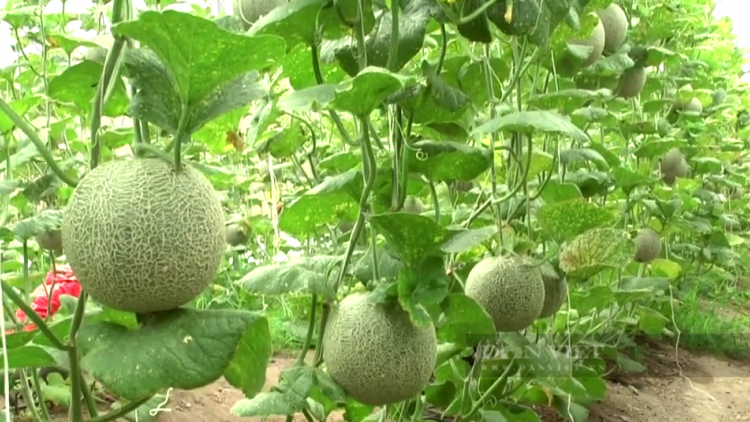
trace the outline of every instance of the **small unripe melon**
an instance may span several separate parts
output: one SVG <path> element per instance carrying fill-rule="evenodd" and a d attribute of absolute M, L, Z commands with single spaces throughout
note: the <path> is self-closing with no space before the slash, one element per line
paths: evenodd
<path fill-rule="evenodd" d="M 591 48 L 588 58 L 583 63 L 581 67 L 584 68 L 588 67 L 595 63 L 601 56 L 604 48 L 605 40 L 605 34 L 603 25 L 600 19 L 600 21 L 594 28 L 590 36 L 587 39 L 573 40 L 568 41 L 568 44 L 575 45 L 586 46 Z"/>
<path fill-rule="evenodd" d="M 635 248 L 636 248 L 635 259 L 637 262 L 648 263 L 657 258 L 661 252 L 661 240 L 659 234 L 649 227 L 642 228 L 634 240 Z"/>
<path fill-rule="evenodd" d="M 268 182 L 271 180 L 270 176 L 269 165 L 266 161 L 262 161 L 257 164 L 257 169 L 261 177 L 264 182 Z M 281 169 L 277 167 L 273 168 L 274 179 L 278 179 L 281 175 Z"/>
<path fill-rule="evenodd" d="M 437 356 L 437 342 L 434 326 L 418 327 L 412 322 L 408 313 L 395 300 L 385 304 L 376 303 L 371 292 L 358 292 L 348 296 L 333 308 L 323 336 L 323 358 L 330 376 L 342 387 L 349 397 L 369 406 L 382 406 L 417 397 L 428 384 L 435 367 Z"/>
<path fill-rule="evenodd" d="M 693 97 L 692 99 L 684 104 L 683 109 L 685 111 L 692 112 L 700 114 L 703 110 L 702 104 L 698 98 Z"/>
<path fill-rule="evenodd" d="M 662 158 L 660 165 L 661 173 L 670 179 L 680 177 L 686 177 L 689 167 L 681 151 L 677 148 L 672 148 Z"/>
<path fill-rule="evenodd" d="M 53 230 L 38 234 L 35 237 L 37 244 L 42 248 L 46 250 L 53 251 L 62 251 L 63 247 L 62 242 L 62 237 L 61 230 Z"/>
<path fill-rule="evenodd" d="M 178 173 L 172 165 L 160 159 L 149 158 L 109 162 L 97 167 L 80 181 L 70 200 L 63 219 L 62 234 L 64 250 L 68 261 L 84 290 L 99 303 L 118 310 L 145 314 L 177 308 L 187 303 L 203 291 L 213 279 L 223 258 L 226 238 L 224 215 L 219 199 L 210 182 L 192 166 L 184 166 Z"/>
<path fill-rule="evenodd" d="M 415 214 L 421 214 L 424 209 L 424 205 L 420 199 L 414 196 L 407 196 L 404 202 L 403 209 L 404 212 Z"/>
<path fill-rule="evenodd" d="M 539 318 L 544 305 L 545 297 L 544 283 L 539 268 L 532 266 L 521 257 L 491 257 L 483 260 L 476 264 L 467 277 L 465 285 L 465 294 L 476 301 L 493 319 L 497 330 L 501 332 L 510 332 L 522 330 L 532 325 L 535 319 Z"/>
<path fill-rule="evenodd" d="M 243 228 L 238 225 L 233 225 L 226 228 L 226 243 L 232 246 L 237 246 L 246 244 L 249 238 L 247 234 Z"/>
<path fill-rule="evenodd" d="M 458 192 L 466 192 L 470 191 L 473 187 L 474 185 L 472 181 L 469 181 L 457 180 L 452 183 L 453 190 L 454 189 Z"/>
<path fill-rule="evenodd" d="M 602 24 L 604 30 L 605 38 L 603 51 L 606 53 L 612 53 L 617 51 L 621 46 L 625 40 L 628 27 L 628 19 L 621 7 L 612 2 L 608 7 L 597 12 Z"/>
<path fill-rule="evenodd" d="M 638 95 L 642 90 L 645 85 L 647 78 L 647 72 L 645 68 L 641 67 L 635 67 L 625 71 L 621 76 L 619 86 L 617 92 L 617 96 L 623 98 L 632 98 Z"/>
<path fill-rule="evenodd" d="M 560 277 L 554 269 L 549 263 L 545 263 L 540 268 L 544 284 L 545 294 L 544 305 L 538 319 L 544 319 L 556 314 L 562 305 L 567 299 L 567 292 L 568 286 L 566 280 Z"/>
<path fill-rule="evenodd" d="M 241 17 L 246 24 L 251 24 L 255 22 L 261 17 L 266 15 L 278 7 L 288 3 L 288 0 L 232 0 L 232 13 L 236 16 Z"/>

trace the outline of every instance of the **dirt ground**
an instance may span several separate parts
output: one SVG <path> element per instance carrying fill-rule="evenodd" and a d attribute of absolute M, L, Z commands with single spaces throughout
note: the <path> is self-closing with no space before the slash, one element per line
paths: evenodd
<path fill-rule="evenodd" d="M 741 362 L 726 360 L 712 356 L 679 351 L 679 365 L 676 364 L 675 350 L 668 346 L 651 344 L 645 362 L 649 372 L 645 375 L 631 376 L 615 373 L 608 378 L 608 399 L 594 406 L 589 417 L 589 422 L 697 422 L 712 421 L 723 422 L 750 421 L 750 362 Z M 242 394 L 221 379 L 211 385 L 191 391 L 171 390 L 165 410 L 156 416 L 156 422 L 253 422 L 253 418 L 241 418 L 231 415 L 230 410 L 235 403 L 243 398 Z M 266 375 L 267 381 L 264 392 L 276 385 L 280 372 L 294 364 L 295 356 L 281 353 L 272 359 Z M 564 422 L 553 409 L 538 409 L 544 422 Z M 327 422 L 339 422 L 343 419 L 341 414 L 333 414 Z M 266 418 L 266 422 L 284 422 L 284 417 Z M 293 422 L 307 422 L 302 415 L 297 415 Z M 61 415 L 60 422 L 66 418 Z"/>

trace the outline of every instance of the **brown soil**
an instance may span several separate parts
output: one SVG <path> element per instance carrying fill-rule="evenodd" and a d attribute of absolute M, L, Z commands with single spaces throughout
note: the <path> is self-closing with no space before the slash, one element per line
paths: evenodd
<path fill-rule="evenodd" d="M 750 421 L 750 400 L 747 395 L 750 390 L 750 363 L 733 361 L 709 355 L 691 353 L 679 350 L 679 366 L 674 347 L 651 344 L 645 360 L 649 373 L 639 376 L 624 376 L 614 373 L 608 386 L 608 399 L 592 408 L 589 422 L 648 422 L 656 420 L 667 422 L 729 421 Z"/>
<path fill-rule="evenodd" d="M 672 347 L 650 343 L 644 362 L 648 368 L 647 374 L 633 376 L 615 372 L 608 377 L 608 399 L 592 407 L 589 422 L 693 422 L 716 421 L 723 422 L 750 421 L 750 363 L 726 360 L 712 356 L 679 351 L 679 366 L 676 362 L 675 351 Z M 243 395 L 221 379 L 205 387 L 189 391 L 171 390 L 168 403 L 157 417 L 155 422 L 254 422 L 260 422 L 261 418 L 240 418 L 232 415 L 229 410 L 238 401 L 244 399 Z M 292 354 L 279 354 L 272 359 L 267 371 L 264 392 L 276 385 L 280 372 L 294 364 L 295 358 Z M 565 421 L 553 409 L 535 408 L 544 422 L 561 422 Z M 340 422 L 344 418 L 338 413 L 329 417 L 329 422 Z M 273 417 L 263 420 L 270 422 L 283 422 L 285 417 Z M 296 415 L 293 422 L 307 422 L 302 415 Z M 57 422 L 65 422 L 65 416 L 61 414 Z M 312 354 L 306 359 L 311 362 Z"/>

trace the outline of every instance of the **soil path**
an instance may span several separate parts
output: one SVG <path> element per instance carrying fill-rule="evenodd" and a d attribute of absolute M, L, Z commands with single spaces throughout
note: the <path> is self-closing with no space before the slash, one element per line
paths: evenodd
<path fill-rule="evenodd" d="M 718 358 L 714 356 L 694 354 L 679 350 L 679 366 L 673 349 L 667 346 L 653 345 L 647 354 L 646 361 L 648 369 L 648 375 L 633 377 L 616 377 L 609 383 L 608 399 L 593 408 L 589 420 L 593 422 L 649 422 L 657 420 L 667 422 L 694 422 L 715 421 L 719 422 L 750 421 L 750 364 Z"/>
<path fill-rule="evenodd" d="M 636 376 L 613 376 L 608 386 L 608 399 L 591 409 L 590 422 L 699 422 L 712 421 L 723 422 L 750 421 L 750 364 L 727 360 L 707 355 L 695 354 L 680 350 L 678 354 L 680 365 L 676 365 L 675 350 L 666 346 L 652 345 L 645 362 L 649 368 L 647 374 Z M 243 395 L 221 380 L 211 385 L 192 391 L 172 391 L 169 407 L 173 411 L 163 413 L 157 418 L 157 422 L 248 422 L 248 418 L 240 418 L 230 415 L 229 410 Z M 291 366 L 295 358 L 287 355 L 275 357 L 268 370 L 266 390 L 275 384 L 281 371 Z M 541 409 L 542 419 L 546 422 L 562 422 L 563 418 Z M 330 417 L 329 422 L 341 421 L 341 414 Z M 268 422 L 282 422 L 285 418 L 269 418 Z M 294 422 L 306 422 L 302 416 L 298 415 Z"/>
<path fill-rule="evenodd" d="M 648 368 L 647 374 L 634 376 L 615 373 L 608 379 L 608 399 L 592 407 L 589 422 L 703 422 L 707 421 L 726 422 L 750 421 L 750 362 L 741 362 L 726 360 L 712 356 L 679 351 L 679 366 L 676 362 L 674 348 L 653 343 L 646 352 L 645 363 Z M 231 387 L 225 380 L 221 379 L 212 384 L 192 391 L 171 390 L 165 409 L 156 418 L 156 422 L 261 422 L 261 418 L 241 418 L 231 415 L 230 410 L 235 403 L 244 398 L 242 393 Z M 263 390 L 267 391 L 276 384 L 281 372 L 293 365 L 296 356 L 289 354 L 279 354 L 272 359 L 266 374 L 266 384 Z M 552 409 L 537 408 L 543 422 L 564 422 L 562 418 Z M 328 422 L 339 422 L 344 419 L 339 412 L 329 416 Z M 270 417 L 263 422 L 284 422 L 285 417 Z M 293 422 L 307 422 L 302 415 L 296 415 Z M 67 420 L 61 414 L 60 422 Z M 308 357 L 308 361 L 312 361 L 312 352 Z"/>

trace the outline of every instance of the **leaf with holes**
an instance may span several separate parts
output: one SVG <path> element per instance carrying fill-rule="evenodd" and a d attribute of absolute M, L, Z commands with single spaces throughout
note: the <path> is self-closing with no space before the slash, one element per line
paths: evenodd
<path fill-rule="evenodd" d="M 616 269 L 623 268 L 631 262 L 635 253 L 635 247 L 627 231 L 613 228 L 595 228 L 585 232 L 563 247 L 559 256 L 560 268 L 567 273 L 568 279 L 584 281 L 592 277 L 606 268 L 612 268 Z"/>

